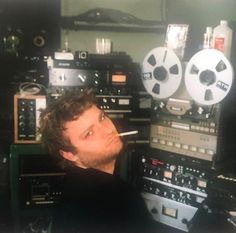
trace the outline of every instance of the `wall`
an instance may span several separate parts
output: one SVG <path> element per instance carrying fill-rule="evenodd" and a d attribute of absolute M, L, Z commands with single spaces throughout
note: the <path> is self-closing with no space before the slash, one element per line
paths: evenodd
<path fill-rule="evenodd" d="M 187 60 L 202 47 L 203 35 L 207 26 L 215 27 L 219 22 L 222 19 L 228 20 L 232 29 L 236 32 L 236 0 L 201 0 L 197 1 L 189 0 L 120 0 L 121 1 L 113 0 L 61 0 L 61 16 L 73 15 L 77 15 L 85 12 L 89 9 L 100 7 L 117 9 L 131 14 L 142 19 L 151 20 L 160 20 L 164 17 L 167 23 L 186 23 L 190 25 L 189 42 L 187 49 L 187 53 L 186 60 Z M 69 45 L 72 51 L 79 50 L 87 50 L 91 53 L 95 53 L 95 39 L 98 37 L 105 37 L 110 38 L 113 42 L 113 51 L 125 51 L 132 56 L 135 61 L 141 62 L 149 51 L 155 47 L 163 45 L 165 37 L 165 30 L 161 33 L 108 32 L 102 31 L 73 31 L 68 31 Z M 236 41 L 235 37 L 233 38 L 232 59 L 234 62 L 236 59 L 235 51 Z M 61 35 L 62 47 L 67 31 L 62 29 Z M 167 8 L 162 11 L 162 5 L 163 1 Z"/>
<path fill-rule="evenodd" d="M 63 29 L 61 32 L 61 45 L 63 49 L 66 36 L 68 38 L 69 48 L 73 51 L 80 50 L 87 51 L 90 53 L 95 53 L 95 41 L 97 37 L 110 38 L 113 44 L 113 51 L 124 51 L 132 57 L 134 61 L 138 62 L 143 60 L 145 55 L 152 49 L 158 46 L 162 46 L 164 42 L 164 34 L 166 33 L 160 32 L 150 32 L 146 33 L 140 32 L 115 32 L 103 31 L 95 30 L 97 31 L 81 30 L 67 30 Z M 163 0 L 149 0 L 145 1 L 141 0 L 119 0 L 121 1 L 113 0 L 92 0 L 88 1 L 84 0 L 61 0 L 61 16 L 74 16 L 85 12 L 90 9 L 97 8 L 107 8 L 119 10 L 130 14 L 141 19 L 148 20 L 154 20 L 158 21 L 162 20 L 163 14 L 162 10 L 162 6 Z"/>
<path fill-rule="evenodd" d="M 229 24 L 235 33 L 236 31 L 236 0 L 207 0 L 209 1 L 201 0 L 196 1 L 190 0 L 167 0 L 166 4 L 167 10 L 167 15 L 166 15 L 168 23 L 186 23 L 190 25 L 189 30 L 190 42 L 189 42 L 187 54 L 187 59 L 195 53 L 201 48 L 203 41 L 203 35 L 205 31 L 207 26 L 214 27 L 218 25 L 221 19 L 229 21 Z M 235 50 L 234 48 L 236 44 L 235 37 L 233 35 L 232 57 L 232 61 L 235 62 Z"/>

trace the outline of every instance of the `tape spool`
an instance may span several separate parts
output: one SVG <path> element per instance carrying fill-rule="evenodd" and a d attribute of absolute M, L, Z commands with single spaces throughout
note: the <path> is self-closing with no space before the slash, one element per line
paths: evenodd
<path fill-rule="evenodd" d="M 144 86 L 146 90 L 153 98 L 160 99 L 164 99 L 169 97 L 175 93 L 179 87 L 181 83 L 182 77 L 182 66 L 180 61 L 176 54 L 171 49 L 164 47 L 157 47 L 150 51 L 146 56 L 143 61 L 142 66 L 142 72 L 143 74 L 142 79 Z"/>
<path fill-rule="evenodd" d="M 214 49 L 204 49 L 195 54 L 190 60 L 186 67 L 185 74 L 185 85 L 187 90 L 192 98 L 198 103 L 204 105 L 210 105 L 218 103 L 224 99 L 229 92 L 231 88 L 233 79 L 233 69 L 229 61 L 222 52 Z"/>

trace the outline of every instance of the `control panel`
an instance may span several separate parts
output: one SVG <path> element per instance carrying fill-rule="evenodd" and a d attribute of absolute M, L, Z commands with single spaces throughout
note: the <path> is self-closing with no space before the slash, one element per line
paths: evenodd
<path fill-rule="evenodd" d="M 159 182 L 163 182 L 177 186 L 182 187 L 204 193 L 206 193 L 207 181 L 208 177 L 207 172 L 202 169 L 195 167 L 179 163 L 173 162 L 167 162 L 162 160 L 155 157 L 147 157 L 143 155 L 141 159 L 142 165 L 141 167 L 143 176 L 146 178 L 150 178 L 155 180 Z"/>
<path fill-rule="evenodd" d="M 172 122 L 170 127 L 159 125 L 151 125 L 150 142 L 151 147 L 173 152 L 185 155 L 196 158 L 204 159 L 205 160 L 212 161 L 213 157 L 216 152 L 217 142 L 217 136 L 213 134 L 200 133 L 196 131 L 191 131 L 189 126 L 183 124 L 177 123 Z M 206 127 L 202 127 L 201 131 L 202 130 L 211 130 Z M 214 128 L 211 129 L 214 130 Z"/>
<path fill-rule="evenodd" d="M 18 94 L 14 95 L 14 129 L 15 127 L 14 134 L 14 139 L 15 143 L 38 143 L 40 140 L 40 135 L 38 131 L 39 124 L 40 110 L 45 108 L 46 106 L 46 96 L 40 95 L 23 95 Z"/>
<path fill-rule="evenodd" d="M 208 181 L 210 176 L 211 176 L 209 168 L 209 162 L 204 163 L 200 160 L 182 156 L 174 153 L 150 148 L 142 151 L 135 151 L 133 156 L 136 162 L 138 174 L 136 178 L 136 183 L 144 199 L 148 209 L 154 220 L 158 221 L 182 230 L 188 232 L 191 226 L 191 220 L 199 208 L 206 199 L 208 195 L 207 192 Z"/>

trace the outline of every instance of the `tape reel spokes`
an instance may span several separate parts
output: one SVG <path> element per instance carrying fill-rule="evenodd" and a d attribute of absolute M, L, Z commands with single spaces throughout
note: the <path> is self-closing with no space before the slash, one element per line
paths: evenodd
<path fill-rule="evenodd" d="M 222 52 L 214 49 L 204 49 L 195 54 L 190 60 L 187 65 L 185 72 L 185 85 L 187 90 L 192 98 L 198 103 L 204 105 L 210 105 L 218 103 L 224 99 L 229 92 L 231 88 L 233 79 L 233 69 L 229 61 Z"/>
<path fill-rule="evenodd" d="M 144 59 L 142 66 L 142 74 L 143 72 L 142 80 L 145 88 L 148 93 L 154 98 L 161 99 L 168 98 L 176 92 L 180 85 L 182 78 L 182 66 L 180 61 L 176 54 L 172 50 L 165 47 L 157 47 L 149 52 Z"/>

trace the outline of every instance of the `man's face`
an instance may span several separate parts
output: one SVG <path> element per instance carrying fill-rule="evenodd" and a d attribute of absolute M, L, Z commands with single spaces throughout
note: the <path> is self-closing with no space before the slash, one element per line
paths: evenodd
<path fill-rule="evenodd" d="M 116 156 L 118 155 L 122 148 L 123 144 L 119 136 L 117 136 L 118 132 L 111 120 L 99 109 L 94 105 L 88 109 L 77 119 L 66 123 L 65 126 L 64 136 L 69 139 L 71 143 L 76 149 L 76 153 L 73 153 L 75 163 L 79 166 L 86 168 L 99 168 L 115 160 Z"/>

